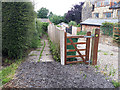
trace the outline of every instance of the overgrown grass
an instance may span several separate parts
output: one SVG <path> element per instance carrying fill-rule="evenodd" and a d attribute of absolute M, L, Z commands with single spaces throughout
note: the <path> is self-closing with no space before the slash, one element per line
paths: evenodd
<path fill-rule="evenodd" d="M 113 84 L 115 88 L 120 87 L 120 82 L 114 81 L 113 79 L 112 84 Z"/>
<path fill-rule="evenodd" d="M 53 43 L 52 42 L 48 36 L 48 40 L 50 45 L 50 50 L 54 60 L 61 62 L 60 61 L 60 52 L 59 47 L 58 47 Z"/>
<path fill-rule="evenodd" d="M 38 62 L 40 62 L 41 57 L 46 44 L 44 40 L 44 45 L 40 53 L 40 56 Z"/>
<path fill-rule="evenodd" d="M 16 70 L 23 60 L 19 59 L 20 60 L 15 60 L 17 61 L 11 64 L 11 65 L 6 67 L 1 70 L 0 71 L 0 76 L 1 74 L 0 80 L 2 80 L 2 85 L 6 84 L 8 82 L 13 78 L 16 71 Z"/>
<path fill-rule="evenodd" d="M 86 35 L 87 31 L 81 31 L 76 34 L 78 35 Z"/>

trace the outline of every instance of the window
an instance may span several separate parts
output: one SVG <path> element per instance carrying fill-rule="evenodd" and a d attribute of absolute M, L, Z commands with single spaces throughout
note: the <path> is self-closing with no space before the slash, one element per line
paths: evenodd
<path fill-rule="evenodd" d="M 109 0 L 105 0 L 104 2 L 104 6 L 110 5 L 109 4 Z"/>
<path fill-rule="evenodd" d="M 107 18 L 111 18 L 112 14 L 113 13 L 108 12 L 110 13 L 104 13 L 106 19 Z"/>
<path fill-rule="evenodd" d="M 99 13 L 94 13 L 94 17 L 96 18 L 99 18 Z"/>
<path fill-rule="evenodd" d="M 98 2 L 97 3 L 96 7 L 100 7 L 101 6 L 101 2 L 100 1 Z"/>
<path fill-rule="evenodd" d="M 117 14 L 120 18 L 120 11 L 119 9 Z"/>

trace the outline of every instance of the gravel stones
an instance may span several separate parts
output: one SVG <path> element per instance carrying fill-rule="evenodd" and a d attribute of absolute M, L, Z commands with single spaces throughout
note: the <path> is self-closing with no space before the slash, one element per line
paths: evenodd
<path fill-rule="evenodd" d="M 11 87 L 15 87 L 20 88 L 26 87 L 32 88 L 30 87 L 39 88 L 112 88 L 114 87 L 111 82 L 106 80 L 104 76 L 99 73 L 96 74 L 94 71 L 94 68 L 88 65 L 80 64 L 75 64 L 71 66 L 72 65 L 66 65 L 64 66 L 62 65 L 58 62 L 49 62 L 45 63 L 41 62 L 35 63 L 28 62 L 24 62 L 22 66 L 21 64 L 22 67 L 19 67 L 18 70 L 20 72 L 17 72 L 16 79 L 15 79 L 11 82 L 13 83 Z M 27 67 L 24 65 L 28 65 Z M 31 70 L 30 68 L 31 66 Z"/>

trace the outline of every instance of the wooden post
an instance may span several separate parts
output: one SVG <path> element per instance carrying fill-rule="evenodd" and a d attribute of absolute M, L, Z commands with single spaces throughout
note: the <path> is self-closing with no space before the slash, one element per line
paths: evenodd
<path fill-rule="evenodd" d="M 89 56 L 90 44 L 90 38 L 87 38 L 86 41 L 86 50 L 85 54 L 86 52 L 85 64 L 89 64 Z M 91 36 L 91 32 L 87 32 L 87 36 Z"/>
<path fill-rule="evenodd" d="M 97 57 L 98 49 L 99 37 L 100 33 L 100 29 L 95 29 L 95 34 L 93 44 L 94 47 L 93 48 L 92 56 L 93 54 L 92 59 L 92 65 L 97 65 Z"/>
<path fill-rule="evenodd" d="M 67 56 L 67 33 L 65 31 L 65 40 L 64 38 L 65 44 L 65 64 L 66 66 Z"/>

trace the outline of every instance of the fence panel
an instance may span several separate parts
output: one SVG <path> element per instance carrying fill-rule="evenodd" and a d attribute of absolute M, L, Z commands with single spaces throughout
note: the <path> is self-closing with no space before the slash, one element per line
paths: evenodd
<path fill-rule="evenodd" d="M 57 27 L 53 24 L 49 24 L 48 29 L 48 34 L 51 40 L 56 46 L 60 51 L 60 56 L 62 66 L 63 65 L 65 65 L 64 60 L 64 30 L 61 29 Z"/>

